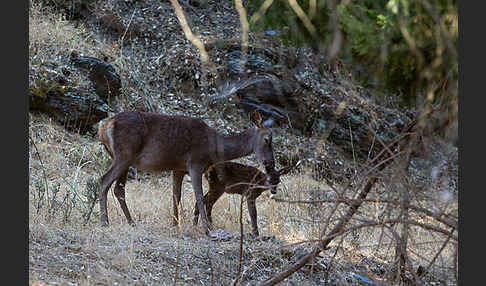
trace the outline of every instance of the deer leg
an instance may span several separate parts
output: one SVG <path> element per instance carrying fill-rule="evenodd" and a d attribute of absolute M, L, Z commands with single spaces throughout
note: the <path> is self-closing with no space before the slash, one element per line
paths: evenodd
<path fill-rule="evenodd" d="M 179 223 L 178 216 L 179 212 L 178 212 L 180 200 L 181 200 L 181 194 L 182 184 L 184 176 L 186 173 L 185 172 L 177 171 L 173 171 L 173 221 L 172 225 L 176 227 Z"/>
<path fill-rule="evenodd" d="M 101 187 L 99 196 L 100 200 L 101 223 L 104 227 L 109 225 L 107 211 L 107 194 L 109 189 L 113 182 L 119 178 L 123 174 L 127 172 L 128 166 L 121 165 L 114 162 L 107 173 L 101 178 Z"/>
<path fill-rule="evenodd" d="M 135 224 L 132 219 L 130 213 L 126 204 L 125 195 L 125 184 L 126 184 L 128 169 L 126 172 L 121 175 L 118 179 L 115 184 L 114 193 L 125 215 L 127 220 L 130 225 L 135 226 Z"/>
<path fill-rule="evenodd" d="M 197 226 L 199 218 L 199 211 L 197 203 L 197 200 L 194 206 L 194 212 L 193 225 L 196 226 Z M 208 192 L 205 196 L 204 194 L 204 200 L 206 206 L 207 197 L 209 193 Z M 208 218 L 209 220 L 209 217 Z"/>
<path fill-rule="evenodd" d="M 249 197 L 248 196 L 247 201 L 248 211 L 249 213 L 252 225 L 252 234 L 255 236 L 259 236 L 259 234 L 257 222 L 257 213 L 256 206 L 255 202 L 256 202 L 255 198 Z"/>
<path fill-rule="evenodd" d="M 205 206 L 203 193 L 202 186 L 202 168 L 199 168 L 194 166 L 189 169 L 189 174 L 191 177 L 193 189 L 195 193 L 197 207 L 198 207 L 201 217 L 203 226 L 206 233 L 206 235 L 210 235 L 211 228 L 210 227 L 207 216 Z"/>

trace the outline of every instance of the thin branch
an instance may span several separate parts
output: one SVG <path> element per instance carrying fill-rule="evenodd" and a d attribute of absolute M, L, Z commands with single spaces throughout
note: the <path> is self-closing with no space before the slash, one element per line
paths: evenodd
<path fill-rule="evenodd" d="M 316 35 L 316 30 L 314 26 L 310 20 L 297 2 L 296 0 L 288 0 L 288 2 L 291 7 L 297 15 L 302 22 L 306 28 L 311 34 L 311 35 L 315 37 Z"/>
<path fill-rule="evenodd" d="M 442 252 L 445 248 L 449 241 L 452 236 L 452 235 L 456 229 L 454 228 L 452 228 L 450 232 L 450 234 L 444 242 L 441 248 L 440 249 L 429 264 L 424 273 L 428 273 L 430 270 L 430 269 L 435 262 L 435 261 L 437 258 Z"/>
<path fill-rule="evenodd" d="M 337 55 L 340 50 L 343 37 L 340 28 L 339 19 L 336 0 L 331 0 L 331 5 L 332 11 L 331 18 L 330 20 L 333 27 L 333 39 L 327 53 L 330 60 L 331 62 L 335 59 Z"/>
<path fill-rule="evenodd" d="M 273 2 L 273 0 L 265 0 L 265 1 L 260 7 L 258 11 L 253 14 L 250 20 L 250 24 L 253 24 L 257 22 L 266 12 Z"/>
<path fill-rule="evenodd" d="M 409 269 L 409 271 L 412 275 L 414 279 L 415 285 L 418 283 L 416 282 L 421 280 L 420 279 L 413 270 L 413 268 L 409 259 L 408 258 L 406 248 L 397 232 L 390 227 L 389 226 L 385 226 L 392 234 L 394 237 L 396 241 L 399 252 L 400 250 L 401 256 Z"/>
<path fill-rule="evenodd" d="M 309 0 L 309 6 L 308 17 L 311 21 L 315 16 L 316 12 L 316 0 Z"/>
<path fill-rule="evenodd" d="M 206 67 L 210 68 L 214 76 L 217 76 L 217 72 L 213 64 L 210 60 L 206 50 L 202 41 L 198 37 L 193 34 L 186 20 L 185 16 L 181 7 L 178 0 L 170 0 L 180 24 L 187 39 L 199 50 L 201 62 L 202 62 L 203 84 L 206 84 Z"/>
<path fill-rule="evenodd" d="M 246 62 L 248 47 L 248 38 L 249 24 L 247 18 L 247 14 L 245 8 L 243 7 L 242 0 L 235 0 L 235 8 L 236 8 L 238 12 L 241 25 L 242 32 L 241 33 L 241 52 L 242 50 L 240 61 L 241 69 L 244 70 L 244 67 Z"/>
<path fill-rule="evenodd" d="M 293 204 L 310 204 L 333 203 L 344 203 L 349 205 L 357 200 L 355 199 L 345 199 L 347 198 L 339 199 L 334 199 L 312 200 L 288 200 L 276 198 L 272 198 L 278 202 L 283 202 Z M 447 218 L 440 217 L 443 214 L 436 214 L 431 211 L 427 209 L 423 208 L 410 204 L 409 203 L 406 207 L 418 212 L 421 212 L 442 223 L 449 227 L 453 228 L 457 228 L 458 222 Z M 384 203 L 397 205 L 401 205 L 402 203 L 398 201 L 394 200 L 378 199 L 364 199 L 359 202 L 380 203 Z"/>

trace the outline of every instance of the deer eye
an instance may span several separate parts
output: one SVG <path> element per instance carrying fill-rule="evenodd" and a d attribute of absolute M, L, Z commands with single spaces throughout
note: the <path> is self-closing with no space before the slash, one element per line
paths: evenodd
<path fill-rule="evenodd" d="M 267 143 L 267 145 L 271 143 L 271 137 L 269 136 L 264 136 L 264 141 L 266 145 Z"/>

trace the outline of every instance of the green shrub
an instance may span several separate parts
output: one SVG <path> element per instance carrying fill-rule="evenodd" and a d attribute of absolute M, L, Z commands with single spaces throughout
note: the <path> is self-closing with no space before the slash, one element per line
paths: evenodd
<path fill-rule="evenodd" d="M 424 94 L 434 90 L 443 82 L 454 87 L 445 89 L 453 94 L 443 96 L 456 97 L 457 93 L 458 67 L 457 62 L 457 2 L 448 0 L 426 0 L 422 1 L 402 0 L 383 0 L 379 1 L 361 0 L 338 3 L 336 10 L 338 14 L 339 24 L 344 39 L 338 56 L 357 70 L 363 71 L 356 75 L 364 87 L 373 88 L 380 93 L 390 95 L 400 93 L 404 105 L 413 106 L 419 93 Z M 316 29 L 316 35 L 312 36 L 286 1 L 274 1 L 264 16 L 251 27 L 255 30 L 262 30 L 268 28 L 279 29 L 279 35 L 285 44 L 301 46 L 305 45 L 320 48 L 329 46 L 333 37 L 332 9 L 327 6 L 328 1 L 317 1 L 317 12 L 311 21 Z M 264 0 L 252 1 L 248 8 L 251 15 L 256 12 Z M 309 10 L 309 0 L 296 1 L 307 14 Z"/>

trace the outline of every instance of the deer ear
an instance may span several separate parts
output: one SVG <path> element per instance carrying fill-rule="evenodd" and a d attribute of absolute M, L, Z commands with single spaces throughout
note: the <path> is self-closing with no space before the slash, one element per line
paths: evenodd
<path fill-rule="evenodd" d="M 256 109 L 253 113 L 252 118 L 254 122 L 257 126 L 257 127 L 261 128 L 264 128 L 265 127 L 262 122 L 262 118 L 259 111 L 257 110 Z"/>
<path fill-rule="evenodd" d="M 267 135 L 263 137 L 265 144 L 267 144 L 267 145 L 271 143 L 271 137 L 268 135 Z"/>

